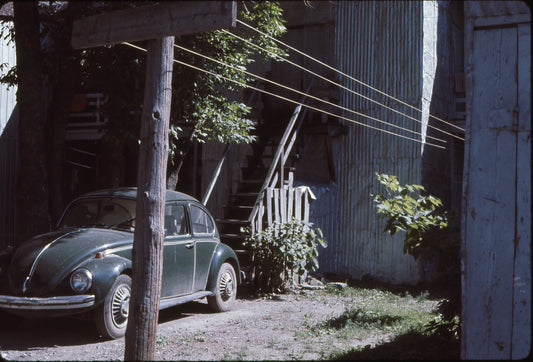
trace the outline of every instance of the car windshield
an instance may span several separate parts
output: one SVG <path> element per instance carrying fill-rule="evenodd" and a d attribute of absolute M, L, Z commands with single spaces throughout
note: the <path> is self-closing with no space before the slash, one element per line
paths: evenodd
<path fill-rule="evenodd" d="M 72 227 L 104 227 L 109 228 L 114 227 L 122 229 L 131 230 L 135 227 L 135 216 L 136 204 L 135 200 L 118 198 L 92 198 L 90 199 L 84 199 L 73 202 L 66 210 L 59 224 L 59 228 Z"/>

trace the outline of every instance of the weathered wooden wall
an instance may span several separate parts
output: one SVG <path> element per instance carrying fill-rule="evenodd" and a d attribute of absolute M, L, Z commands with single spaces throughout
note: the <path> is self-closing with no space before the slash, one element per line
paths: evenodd
<path fill-rule="evenodd" d="M 13 241 L 15 230 L 15 216 L 13 211 L 15 205 L 17 152 L 18 132 L 18 127 L 16 107 L 16 87 L 9 88 L 0 83 L 0 249 Z M 16 63 L 16 58 L 15 49 L 13 44 L 7 44 L 6 40 L 2 38 L 0 41 L 0 64 L 7 64 L 13 67 Z"/>
<path fill-rule="evenodd" d="M 467 115 L 467 136 L 465 154 L 462 239 L 462 267 L 463 308 L 462 359 L 520 359 L 529 356 L 531 345 L 531 88 L 531 15 L 525 3 L 510 1 L 478 2 L 465 2 L 465 44 Z"/>

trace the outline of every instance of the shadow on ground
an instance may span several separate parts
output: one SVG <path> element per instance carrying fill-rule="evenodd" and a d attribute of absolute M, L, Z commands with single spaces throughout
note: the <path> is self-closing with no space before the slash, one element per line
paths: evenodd
<path fill-rule="evenodd" d="M 43 318 L 23 319 L 20 323 L 8 329 L 4 327 L 0 328 L 0 350 L 16 350 L 23 351 L 46 347 L 61 346 L 73 346 L 104 342 L 109 341 L 99 336 L 92 319 L 78 319 L 70 317 L 57 317 L 55 318 Z M 159 324 L 170 322 L 194 315 L 210 313 L 206 303 L 195 302 L 191 302 L 181 305 L 160 311 L 159 320 Z"/>
<path fill-rule="evenodd" d="M 399 336 L 390 342 L 375 346 L 376 347 L 366 346 L 363 350 L 357 351 L 351 351 L 339 356 L 335 356 L 334 360 L 456 360 L 460 359 L 460 347 L 459 342 L 452 342 L 435 335 L 430 336 L 417 333 L 408 333 Z"/>

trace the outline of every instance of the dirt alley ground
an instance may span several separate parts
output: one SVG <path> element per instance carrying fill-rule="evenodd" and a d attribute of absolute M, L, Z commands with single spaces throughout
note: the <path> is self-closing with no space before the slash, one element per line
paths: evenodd
<path fill-rule="evenodd" d="M 347 341 L 339 341 L 335 336 L 326 334 L 314 335 L 304 333 L 309 327 L 338 316 L 358 303 L 356 299 L 326 293 L 322 290 L 301 290 L 296 292 L 255 299 L 238 299 L 233 310 L 225 313 L 209 313 L 205 299 L 161 311 L 158 328 L 156 360 L 310 360 L 327 358 L 330 352 L 342 345 L 346 347 Z M 10 332 L 0 331 L 0 359 L 16 360 L 122 360 L 124 352 L 124 339 L 114 340 L 103 340 L 97 336 L 92 321 L 65 319 L 26 320 L 15 330 Z M 364 339 L 348 341 L 348 346 L 353 347 L 370 345 L 389 340 L 390 336 L 383 331 Z"/>

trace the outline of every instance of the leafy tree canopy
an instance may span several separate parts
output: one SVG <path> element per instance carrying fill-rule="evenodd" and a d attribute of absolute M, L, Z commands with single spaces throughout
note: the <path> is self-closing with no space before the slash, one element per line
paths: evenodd
<path fill-rule="evenodd" d="M 173 92 L 170 134 L 170 165 L 185 155 L 187 146 L 179 141 L 184 136 L 183 127 L 190 126 L 194 130 L 191 139 L 201 142 L 212 140 L 224 143 L 251 143 L 254 139 L 254 124 L 247 116 L 251 110 L 236 96 L 243 87 L 217 76 L 213 76 L 175 63 L 173 79 Z M 104 109 L 105 115 L 109 120 L 109 131 L 106 136 L 108 141 L 119 138 L 136 148 L 142 108 L 145 70 L 145 52 L 120 44 L 115 46 L 86 49 L 79 52 L 79 60 L 81 67 L 80 92 L 103 92 L 108 98 Z M 217 31 L 176 37 L 175 43 L 182 46 L 240 69 L 244 69 L 256 59 L 269 59 L 270 55 L 222 31 Z M 57 39 L 70 35 L 64 31 L 63 24 L 66 2 L 50 2 L 42 13 L 44 71 L 52 80 L 57 72 L 57 60 L 64 56 L 61 49 L 53 46 Z M 286 30 L 282 16 L 282 10 L 277 2 L 241 1 L 238 5 L 238 18 L 272 37 L 280 37 Z M 175 58 L 192 65 L 234 80 L 243 85 L 252 81 L 250 77 L 239 71 L 221 65 L 179 49 L 175 49 Z M 81 3 L 80 15 L 87 15 L 154 3 L 139 1 L 105 1 Z M 269 38 L 246 28 L 238 27 L 230 31 L 280 56 L 288 55 Z M 4 82 L 16 83 L 15 72 L 4 67 L 0 72 Z M 4 24 L 1 36 L 12 36 L 12 31 Z"/>

